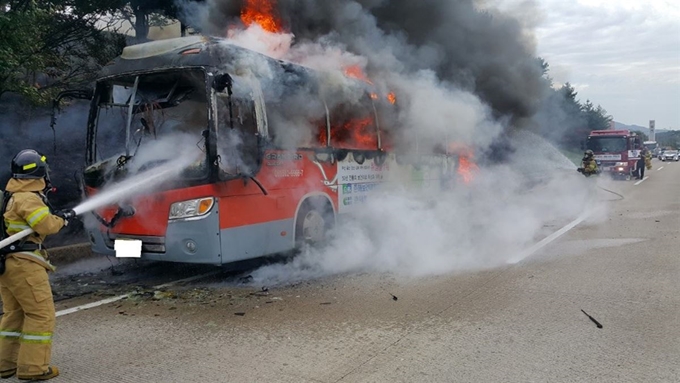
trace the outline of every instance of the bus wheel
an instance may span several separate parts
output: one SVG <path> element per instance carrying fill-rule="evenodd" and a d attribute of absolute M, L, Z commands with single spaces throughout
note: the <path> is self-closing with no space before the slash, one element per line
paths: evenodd
<path fill-rule="evenodd" d="M 310 198 L 303 203 L 297 215 L 295 235 L 296 237 L 296 245 L 299 247 L 305 244 L 313 245 L 318 245 L 323 243 L 329 230 L 332 229 L 335 222 L 334 212 L 329 202 L 324 198 Z"/>

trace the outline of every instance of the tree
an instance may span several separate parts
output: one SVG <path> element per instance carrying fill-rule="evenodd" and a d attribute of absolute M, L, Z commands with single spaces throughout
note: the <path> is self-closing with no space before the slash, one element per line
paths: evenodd
<path fill-rule="evenodd" d="M 611 116 L 607 115 L 607 112 L 599 105 L 596 107 L 592 104 L 590 100 L 586 100 L 586 103 L 581 107 L 581 111 L 583 114 L 588 126 L 590 130 L 605 130 L 609 128 L 612 121 L 613 120 Z"/>
<path fill-rule="evenodd" d="M 552 88 L 553 86 L 553 79 L 549 76 L 549 72 L 550 68 L 549 64 L 546 60 L 541 57 L 538 57 L 537 60 L 540 67 L 542 71 L 543 77 L 542 75 L 543 79 L 547 82 L 548 87 Z"/>
<path fill-rule="evenodd" d="M 563 98 L 563 110 L 568 114 L 575 117 L 581 110 L 581 106 L 576 97 L 578 94 L 573 86 L 568 82 L 563 85 L 563 87 L 558 90 L 558 92 Z"/>
<path fill-rule="evenodd" d="M 118 1 L 115 14 L 118 18 L 129 22 L 133 27 L 135 31 L 135 40 L 142 43 L 148 39 L 149 28 L 152 26 L 164 26 L 179 18 L 181 10 L 176 1 L 158 0 L 115 0 Z M 180 20 L 181 24 L 182 34 L 184 34 L 186 24 Z M 189 0 L 192 2 L 203 2 L 203 0 Z"/>
<path fill-rule="evenodd" d="M 101 30 L 102 15 L 111 10 L 112 0 L 14 0 L 5 2 L 0 9 L 0 27 L 4 37 L 0 41 L 0 97 L 7 92 L 14 92 L 20 94 L 35 104 L 46 104 L 61 89 L 83 85 L 89 82 L 100 67 L 120 53 L 124 42 L 122 37 Z"/>
<path fill-rule="evenodd" d="M 637 130 L 636 130 L 632 132 L 636 134 L 636 135 L 641 137 L 643 142 L 646 141 L 650 140 L 649 139 L 648 135 L 641 131 Z"/>

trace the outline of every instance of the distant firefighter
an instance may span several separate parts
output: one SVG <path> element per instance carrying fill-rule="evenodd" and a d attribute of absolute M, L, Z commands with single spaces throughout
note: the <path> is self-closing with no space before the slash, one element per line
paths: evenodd
<path fill-rule="evenodd" d="M 642 153 L 644 153 L 645 165 L 647 170 L 651 170 L 652 168 L 652 153 L 646 148 L 644 148 Z"/>
<path fill-rule="evenodd" d="M 644 146 L 640 151 L 639 156 L 640 156 L 637 162 L 636 167 L 636 179 L 640 180 L 644 179 L 645 168 L 651 169 L 651 153 Z"/>
<path fill-rule="evenodd" d="M 592 150 L 588 150 L 584 153 L 584 157 L 582 159 L 582 167 L 576 169 L 586 177 L 599 174 L 599 170 Z"/>

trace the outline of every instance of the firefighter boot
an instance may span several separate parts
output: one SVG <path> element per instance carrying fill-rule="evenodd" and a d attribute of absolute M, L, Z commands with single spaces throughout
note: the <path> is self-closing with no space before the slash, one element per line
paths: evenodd
<path fill-rule="evenodd" d="M 57 377 L 59 374 L 59 369 L 55 366 L 50 366 L 47 371 L 40 375 L 18 375 L 19 380 L 40 381 L 44 380 L 48 380 Z"/>
<path fill-rule="evenodd" d="M 13 377 L 16 373 L 17 369 L 13 369 L 1 371 L 0 372 L 0 378 L 5 379 L 7 379 Z"/>

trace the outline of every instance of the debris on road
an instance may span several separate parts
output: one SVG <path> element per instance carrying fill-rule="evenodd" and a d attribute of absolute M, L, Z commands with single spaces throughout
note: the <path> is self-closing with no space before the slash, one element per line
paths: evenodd
<path fill-rule="evenodd" d="M 244 316 L 247 314 L 244 312 L 237 312 L 235 313 L 234 314 L 234 315 L 239 316 Z"/>
<path fill-rule="evenodd" d="M 390 296 L 391 294 L 393 300 L 396 301 L 398 301 L 398 297 L 390 293 Z"/>
<path fill-rule="evenodd" d="M 603 327 L 603 325 L 601 324 L 594 318 L 588 314 L 583 310 L 581 308 L 581 310 L 590 320 L 596 324 L 599 329 L 602 329 Z"/>
<path fill-rule="evenodd" d="M 160 291 L 156 290 L 158 291 L 154 291 L 152 300 L 158 301 L 156 300 L 171 299 L 176 299 L 177 297 L 174 292 L 168 291 Z"/>

